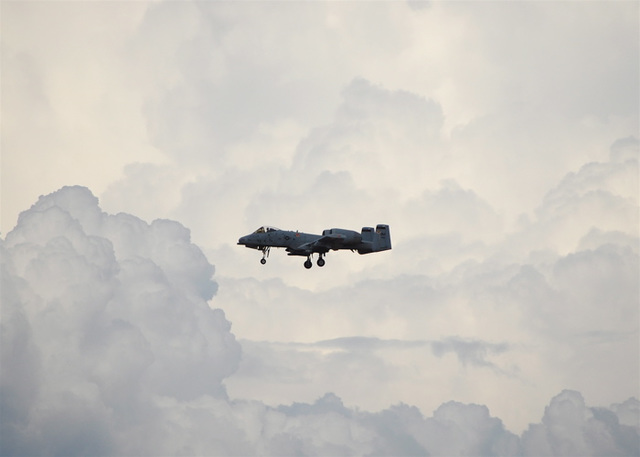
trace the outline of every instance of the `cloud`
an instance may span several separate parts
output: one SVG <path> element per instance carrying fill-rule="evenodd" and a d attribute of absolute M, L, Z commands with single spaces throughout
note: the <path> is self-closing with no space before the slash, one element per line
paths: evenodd
<path fill-rule="evenodd" d="M 213 269 L 199 249 L 190 243 L 188 230 L 176 222 L 157 220 L 150 225 L 133 216 L 122 214 L 114 216 L 101 212 L 97 200 L 85 187 L 66 187 L 41 199 L 28 210 L 22 213 L 17 227 L 3 240 L 3 366 L 16 369 L 3 371 L 3 425 L 13 439 L 14 450 L 22 452 L 30 446 L 50 446 L 51 453 L 82 454 L 94 449 L 99 453 L 111 453 L 112 414 L 126 426 L 128 416 L 145 415 L 150 394 L 185 400 L 207 395 L 223 398 L 226 394 L 221 381 L 236 369 L 240 356 L 240 349 L 221 310 L 212 310 L 206 303 L 215 293 L 216 285 L 211 279 Z M 29 439 L 39 435 L 43 441 L 39 445 Z M 72 432 L 75 423 L 84 425 L 82 429 Z M 85 438 L 75 445 L 78 435 Z"/>
<path fill-rule="evenodd" d="M 618 242 L 622 242 L 621 236 L 637 237 L 637 228 L 640 223 L 640 214 L 638 210 L 638 196 L 636 190 L 638 186 L 638 140 L 634 138 L 625 138 L 616 141 L 611 147 L 609 160 L 584 164 L 576 171 L 571 171 L 550 188 L 535 211 L 535 220 L 526 217 L 521 220 L 520 232 L 514 235 L 514 248 L 531 250 L 552 249 L 562 253 L 572 252 L 579 246 L 580 240 L 589 236 L 595 243 L 595 233 L 603 233 L 612 234 L 602 237 L 603 241 L 614 233 L 618 233 Z M 637 241 L 632 241 L 627 244 L 637 250 Z"/>
<path fill-rule="evenodd" d="M 10 4 L 3 8 L 2 191 L 2 368 L 2 454 L 253 454 L 520 454 L 535 453 L 635 454 L 628 444 L 637 435 L 638 413 L 638 398 L 638 76 L 637 5 L 630 3 L 536 3 L 479 5 L 456 3 L 318 3 L 117 3 Z M 379 223 L 391 224 L 394 250 L 372 256 L 336 252 L 327 258 L 327 267 L 308 270 L 275 250 L 264 268 L 253 251 L 234 246 L 238 237 L 264 223 L 313 232 L 332 227 L 358 228 Z M 41 195 L 68 184 L 83 184 L 94 191 L 66 188 L 42 198 L 18 220 L 17 215 Z"/>
<path fill-rule="evenodd" d="M 541 424 L 532 424 L 522 437 L 523 449 L 526 455 L 636 455 L 638 451 L 638 429 L 627 425 L 621 425 L 617 415 L 612 411 L 606 408 L 587 408 L 583 398 L 577 391 L 565 391 L 553 398 L 549 406 L 545 408 L 545 412 Z"/>
<path fill-rule="evenodd" d="M 3 172 L 3 189 L 11 189 L 12 198 L 4 201 L 2 207 L 2 232 L 6 235 L 15 225 L 19 212 L 29 205 L 40 195 L 68 184 L 80 183 L 102 191 L 117 177 L 121 175 L 123 166 L 133 161 L 150 162 L 162 161 L 162 153 L 152 147 L 146 139 L 146 123 L 141 108 L 145 91 L 139 89 L 138 81 L 132 71 L 122 71 L 123 65 L 132 70 L 137 66 L 130 65 L 126 50 L 131 35 L 144 15 L 147 5 L 137 3 L 115 8 L 108 4 L 62 5 L 58 8 L 52 4 L 32 5 L 12 4 L 3 9 L 3 89 L 2 112 L 9 114 L 2 128 L 3 144 L 3 170 L 12 169 L 11 173 Z M 114 27 L 96 26 L 105 19 Z"/>
<path fill-rule="evenodd" d="M 252 378 L 291 390 L 300 382 L 312 382 L 319 372 L 301 368 L 309 362 L 318 363 L 330 378 L 348 366 L 352 384 L 361 370 L 386 382 L 395 382 L 407 372 L 397 354 L 443 357 L 454 352 L 461 365 L 480 370 L 499 366 L 491 360 L 513 350 L 510 344 L 447 337 L 439 340 L 386 340 L 375 337 L 340 338 L 309 344 L 275 343 L 271 346 L 243 340 L 244 360 L 223 310 L 210 308 L 207 302 L 214 294 L 213 269 L 198 247 L 190 242 L 189 231 L 177 222 L 157 220 L 150 224 L 128 214 L 110 215 L 101 211 L 96 198 L 84 187 L 66 187 L 42 198 L 20 216 L 18 225 L 2 242 L 2 351 L 1 394 L 2 455 L 43 454 L 85 455 L 90 454 L 282 455 L 291 453 L 348 455 L 560 455 L 575 451 L 583 455 L 627 455 L 636 451 L 638 435 L 638 402 L 634 398 L 607 408 L 588 408 L 579 392 L 566 391 L 553 399 L 539 424 L 531 424 L 521 437 L 509 432 L 498 417 L 493 417 L 486 406 L 449 401 L 441 405 L 427 418 L 416 407 L 401 403 L 374 413 L 347 406 L 338 395 L 319 391 L 310 401 L 268 406 L 261 401 L 229 398 L 225 384 L 235 379 Z M 578 256 L 557 267 L 561 276 L 583 262 Z M 326 378 L 319 385 L 320 390 L 331 385 Z"/>
<path fill-rule="evenodd" d="M 485 360 L 487 353 L 494 353 L 499 354 L 504 352 L 508 349 L 508 345 L 504 343 L 498 344 L 490 344 L 479 341 L 465 341 L 454 338 L 439 342 L 432 343 L 432 349 L 435 355 L 441 356 L 449 352 L 454 352 L 463 365 L 470 364 L 480 366 L 493 367 L 493 364 Z"/>
<path fill-rule="evenodd" d="M 292 163 L 291 171 L 283 185 L 286 190 L 301 191 L 310 176 L 316 176 L 325 170 L 334 173 L 349 172 L 356 188 L 377 192 L 372 197 L 388 192 L 403 191 L 402 196 L 411 195 L 432 176 L 442 169 L 439 161 L 443 160 L 440 143 L 440 137 L 443 120 L 442 109 L 436 102 L 406 91 L 391 91 L 358 77 L 345 87 L 342 93 L 342 102 L 336 110 L 333 122 L 329 125 L 314 129 L 299 145 Z"/>
<path fill-rule="evenodd" d="M 637 199 L 632 191 L 637 187 L 637 157 L 628 151 L 622 160 L 589 163 L 568 174 L 552 187 L 531 219 L 524 218 L 511 234 L 498 228 L 502 222 L 491 206 L 472 192 L 450 182 L 405 206 L 393 207 L 405 222 L 422 208 L 434 217 L 433 223 L 413 224 L 396 238 L 393 224 L 394 250 L 387 255 L 362 260 L 359 272 L 352 267 L 341 277 L 341 263 L 353 261 L 347 252 L 329 258 L 332 275 L 318 270 L 312 278 L 320 283 L 312 292 L 305 286 L 306 270 L 290 268 L 291 260 L 283 256 L 281 265 L 274 251 L 266 274 L 277 274 L 282 267 L 283 277 L 270 280 L 250 252 L 246 255 L 246 268 L 257 267 L 246 276 L 220 277 L 221 292 L 216 298 L 242 330 L 244 347 L 251 356 L 227 384 L 235 396 L 259 395 L 273 404 L 287 401 L 287 391 L 278 387 L 278 377 L 298 396 L 309 401 L 320 394 L 314 386 L 326 384 L 347 403 L 376 410 L 401 401 L 429 411 L 450 398 L 485 403 L 511 427 L 523 427 L 540 413 L 538 404 L 569 385 L 604 404 L 618 401 L 605 386 L 617 385 L 627 396 L 636 395 L 638 382 L 637 319 L 638 274 Z M 581 208 L 594 192 L 620 204 Z M 516 413 L 509 401 L 499 399 L 503 390 L 518 391 L 523 399 Z M 249 375 L 253 362 L 270 381 L 261 385 Z M 424 387 L 440 395 L 438 401 L 423 394 Z M 353 378 L 363 380 L 357 385 L 366 387 L 352 388 Z M 633 148 L 635 143 L 628 139 L 623 142 Z M 431 375 L 434 365 L 441 376 Z M 410 346 L 419 340 L 423 346 Z"/>
<path fill-rule="evenodd" d="M 433 4 L 417 11 L 412 3 L 342 4 L 238 5 L 160 2 L 131 4 L 7 6 L 3 17 L 5 68 L 3 108 L 13 114 L 3 125 L 3 162 L 17 172 L 4 177 L 14 197 L 3 205 L 4 234 L 13 226 L 18 212 L 39 195 L 73 181 L 87 184 L 100 194 L 121 177 L 126 164 L 138 161 L 182 168 L 188 179 L 177 179 L 171 202 L 185 181 L 212 179 L 230 164 L 250 165 L 276 155 L 289 166 L 298 143 L 273 132 L 287 126 L 298 140 L 311 133 L 321 138 L 320 126 L 328 126 L 332 136 L 367 112 L 359 135 L 353 125 L 349 135 L 370 154 L 384 153 L 387 177 L 372 165 L 350 171 L 358 186 L 370 169 L 394 184 L 404 167 L 418 182 L 407 179 L 415 196 L 425 189 L 417 185 L 453 178 L 463 189 L 471 189 L 497 209 L 530 210 L 551 182 L 582 163 L 584 155 L 597 160 L 604 144 L 637 131 L 637 35 L 634 4 L 556 4 L 501 5 L 481 9 L 473 5 Z M 134 213 L 143 215 L 149 205 L 159 211 L 150 218 L 170 217 L 159 184 Z M 424 156 L 445 156 L 455 164 L 455 173 L 443 171 Z M 64 162 L 55 175 L 29 166 L 35 154 L 47 170 Z M 442 148 L 432 139 L 454 140 Z M 105 16 L 114 27 L 97 27 Z M 339 122 L 334 122 L 336 108 L 341 106 Z M 196 221 L 181 220 L 195 230 Z M 505 195 L 504 187 L 518 190 Z M 26 181 L 29 189 L 18 189 Z"/>

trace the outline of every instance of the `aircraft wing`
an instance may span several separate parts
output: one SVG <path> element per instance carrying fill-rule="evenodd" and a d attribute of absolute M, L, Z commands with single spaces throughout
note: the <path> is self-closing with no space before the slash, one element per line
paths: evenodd
<path fill-rule="evenodd" d="M 340 249 L 344 244 L 344 236 L 338 235 L 333 235 L 324 235 L 317 239 L 313 241 L 296 247 L 295 250 L 300 252 L 306 254 L 317 252 L 324 253 L 332 249 Z M 292 253 L 294 250 L 292 248 Z"/>

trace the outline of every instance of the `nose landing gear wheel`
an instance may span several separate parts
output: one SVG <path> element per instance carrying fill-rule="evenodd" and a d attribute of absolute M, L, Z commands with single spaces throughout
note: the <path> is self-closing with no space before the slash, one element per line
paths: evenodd
<path fill-rule="evenodd" d="M 313 265 L 310 259 L 308 259 L 304 262 L 304 266 L 306 269 L 310 269 L 312 266 Z"/>
<path fill-rule="evenodd" d="M 270 247 L 268 246 L 259 248 L 263 253 L 263 256 L 261 260 L 260 261 L 261 264 L 264 265 L 266 264 L 266 259 L 269 255 L 270 251 Z"/>

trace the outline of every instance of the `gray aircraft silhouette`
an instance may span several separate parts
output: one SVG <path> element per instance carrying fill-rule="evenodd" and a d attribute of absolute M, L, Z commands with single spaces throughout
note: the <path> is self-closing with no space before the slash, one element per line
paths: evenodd
<path fill-rule="evenodd" d="M 321 267 L 325 265 L 324 257 L 329 250 L 336 250 L 347 249 L 363 254 L 382 251 L 391 249 L 390 229 L 388 225 L 378 224 L 375 230 L 371 227 L 363 227 L 361 233 L 355 231 L 336 228 L 324 230 L 322 235 L 311 234 L 294 231 L 281 230 L 271 226 L 262 226 L 252 233 L 242 237 L 238 241 L 238 245 L 262 251 L 263 256 L 260 262 L 264 265 L 272 247 L 285 248 L 289 256 L 307 256 L 304 266 L 308 269 L 312 267 L 312 257 L 314 253 L 318 254 L 317 266 Z"/>

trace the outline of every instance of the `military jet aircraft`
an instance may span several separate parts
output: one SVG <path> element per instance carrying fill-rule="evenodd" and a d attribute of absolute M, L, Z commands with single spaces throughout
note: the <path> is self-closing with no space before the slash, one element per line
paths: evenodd
<path fill-rule="evenodd" d="M 263 256 L 260 262 L 264 265 L 272 247 L 285 248 L 289 256 L 307 256 L 304 267 L 308 269 L 312 267 L 312 254 L 318 254 L 317 266 L 321 267 L 325 265 L 324 257 L 329 250 L 336 250 L 347 249 L 363 254 L 382 251 L 391 249 L 390 229 L 388 225 L 378 224 L 375 230 L 371 227 L 363 227 L 361 233 L 355 231 L 335 228 L 324 230 L 322 235 L 311 234 L 294 231 L 281 230 L 271 226 L 262 226 L 252 233 L 242 237 L 238 241 L 238 245 L 262 251 Z"/>

